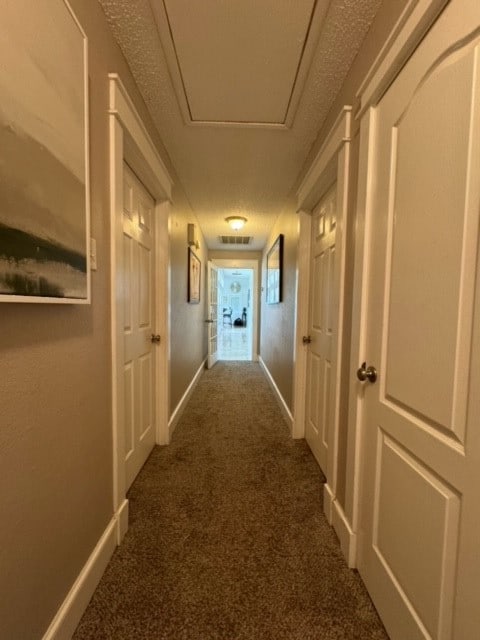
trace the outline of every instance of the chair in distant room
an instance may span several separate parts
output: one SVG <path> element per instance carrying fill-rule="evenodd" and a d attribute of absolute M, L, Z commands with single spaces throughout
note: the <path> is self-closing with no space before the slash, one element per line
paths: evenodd
<path fill-rule="evenodd" d="M 232 326 L 232 309 L 231 307 L 229 308 L 223 308 L 223 326 L 227 325 Z"/>

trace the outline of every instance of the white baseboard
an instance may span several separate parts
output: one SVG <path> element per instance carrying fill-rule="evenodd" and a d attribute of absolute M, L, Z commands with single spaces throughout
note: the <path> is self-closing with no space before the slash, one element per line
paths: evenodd
<path fill-rule="evenodd" d="M 115 516 L 108 525 L 59 609 L 43 637 L 43 640 L 70 640 L 98 584 L 117 545 L 117 517 Z"/>
<path fill-rule="evenodd" d="M 333 504 L 333 510 L 332 525 L 339 539 L 341 548 L 349 568 L 356 568 L 356 556 L 357 536 L 353 531 L 338 500 L 335 500 Z"/>
<path fill-rule="evenodd" d="M 323 506 L 325 515 L 329 524 L 332 525 L 333 517 L 333 504 L 335 500 L 335 497 L 327 482 L 324 485 Z"/>
<path fill-rule="evenodd" d="M 117 545 L 120 545 L 128 529 L 129 507 L 128 499 L 124 499 L 116 514 L 116 533 Z"/>
<path fill-rule="evenodd" d="M 193 378 L 191 382 L 186 390 L 177 406 L 173 412 L 168 424 L 169 434 L 170 439 L 178 422 L 194 390 L 202 374 L 205 369 L 207 358 L 205 358 L 198 369 Z"/>
<path fill-rule="evenodd" d="M 289 427 L 290 433 L 293 433 L 293 417 L 291 412 L 282 395 L 275 382 L 275 381 L 266 365 L 261 356 L 259 355 L 258 360 L 275 394 L 276 398 L 279 403 L 283 416 Z"/>
<path fill-rule="evenodd" d="M 351 527 L 341 506 L 332 491 L 328 483 L 325 483 L 323 500 L 324 512 L 328 522 L 333 528 L 339 539 L 341 549 L 349 568 L 356 568 L 356 555 L 357 537 Z"/>

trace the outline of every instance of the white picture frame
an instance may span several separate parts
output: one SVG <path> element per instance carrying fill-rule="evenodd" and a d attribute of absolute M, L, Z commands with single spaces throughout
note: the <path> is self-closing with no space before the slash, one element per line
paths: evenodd
<path fill-rule="evenodd" d="M 267 255 L 266 284 L 266 300 L 267 304 L 277 304 L 283 302 L 283 256 L 284 238 L 283 234 L 279 234 L 275 241 L 272 245 Z"/>
<path fill-rule="evenodd" d="M 188 248 L 188 285 L 187 289 L 188 293 L 187 300 L 189 304 L 196 304 L 200 303 L 201 272 L 201 262 L 197 255 L 193 252 L 191 248 Z"/>
<path fill-rule="evenodd" d="M 2 30 L 5 36 L 0 42 L 0 56 L 2 60 L 0 125 L 0 302 L 89 304 L 91 300 L 90 273 L 90 227 L 88 117 L 88 44 L 86 35 L 66 0 L 49 0 L 47 12 L 43 2 L 33 3 L 29 0 L 16 0 L 2 9 Z"/>

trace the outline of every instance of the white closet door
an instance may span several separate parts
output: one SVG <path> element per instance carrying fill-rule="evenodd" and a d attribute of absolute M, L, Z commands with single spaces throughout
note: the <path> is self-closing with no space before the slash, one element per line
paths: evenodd
<path fill-rule="evenodd" d="M 208 354 L 207 365 L 209 369 L 214 366 L 218 359 L 218 268 L 210 261 L 208 261 L 207 289 L 208 311 L 209 315 L 207 320 L 208 326 Z"/>
<path fill-rule="evenodd" d="M 478 272 L 477 264 L 480 199 L 480 3 L 452 2 L 426 37 L 378 105 L 373 119 L 375 147 L 374 152 L 367 350 L 368 364 L 379 370 L 376 382 L 364 380 L 365 406 L 359 570 L 393 640 L 472 640 L 480 635 L 480 554 L 479 550 L 480 514 L 480 332 Z M 469 34 L 477 26 L 477 38 Z"/>
<path fill-rule="evenodd" d="M 128 166 L 124 164 L 124 203 L 123 226 L 124 248 L 124 368 L 125 410 L 125 444 L 126 488 L 130 486 L 151 452 L 155 442 L 154 403 L 155 375 L 154 357 L 155 335 L 153 319 L 154 309 L 154 258 L 153 254 L 154 242 L 154 201 L 150 195 Z"/>
<path fill-rule="evenodd" d="M 336 301 L 338 297 L 335 284 L 336 228 L 337 215 L 336 184 L 334 184 L 323 197 L 312 215 L 311 260 L 309 327 L 309 337 L 311 341 L 308 345 L 307 360 L 307 392 L 306 439 L 323 472 L 327 475 L 328 454 L 330 444 L 332 411 L 335 394 L 334 362 L 335 356 L 335 343 L 337 327 Z"/>

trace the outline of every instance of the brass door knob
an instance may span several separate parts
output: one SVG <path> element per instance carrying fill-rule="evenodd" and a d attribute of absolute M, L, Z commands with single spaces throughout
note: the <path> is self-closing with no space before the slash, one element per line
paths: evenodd
<path fill-rule="evenodd" d="M 157 344 L 159 344 L 161 341 L 161 336 L 158 334 L 151 334 L 151 342 Z"/>
<path fill-rule="evenodd" d="M 303 336 L 302 339 L 303 344 L 310 344 L 312 341 L 311 336 Z"/>

